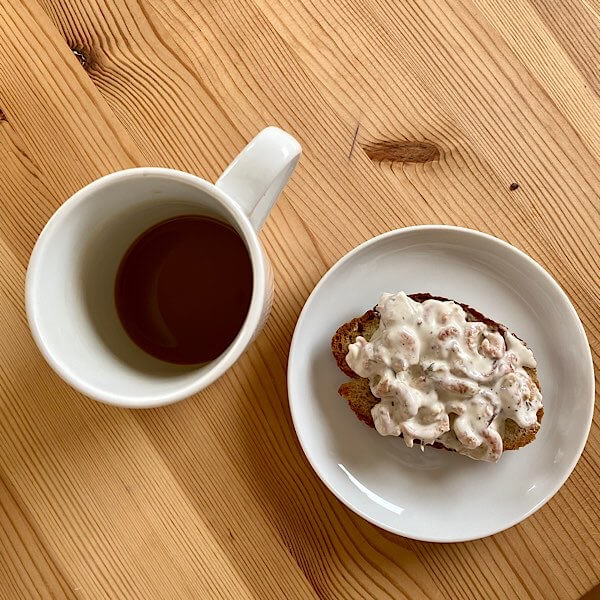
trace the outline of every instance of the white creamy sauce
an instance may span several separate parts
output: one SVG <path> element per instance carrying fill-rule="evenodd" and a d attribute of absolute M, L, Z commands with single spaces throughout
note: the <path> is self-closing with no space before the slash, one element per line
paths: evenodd
<path fill-rule="evenodd" d="M 542 406 L 542 395 L 523 367 L 537 367 L 532 353 L 518 338 L 507 331 L 497 332 L 484 323 L 469 321 L 462 307 L 451 301 L 427 300 L 423 303 L 415 302 L 402 292 L 395 294 L 383 293 L 377 308 L 381 325 L 370 341 L 360 336 L 350 345 L 345 361 L 356 374 L 369 379 L 372 393 L 381 400 L 371 410 L 376 430 L 382 435 L 402 436 L 410 448 L 417 439 L 423 444 L 439 443 L 475 459 L 497 462 L 503 450 L 502 437 L 507 417 L 526 428 L 537 424 L 537 412 Z"/>

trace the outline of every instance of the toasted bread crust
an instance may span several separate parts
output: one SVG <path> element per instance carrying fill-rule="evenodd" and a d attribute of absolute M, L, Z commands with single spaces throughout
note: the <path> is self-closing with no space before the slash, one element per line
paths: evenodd
<path fill-rule="evenodd" d="M 355 341 L 358 336 L 362 336 L 369 340 L 379 326 L 379 318 L 377 314 L 374 310 L 369 310 L 360 317 L 355 318 L 339 327 L 332 339 L 331 346 L 333 355 L 339 368 L 347 375 L 352 378 L 356 378 L 360 377 L 346 364 L 346 357 L 348 350 L 348 346 Z"/>
<path fill-rule="evenodd" d="M 374 429 L 374 425 L 371 410 L 379 401 L 371 392 L 368 379 L 360 377 L 350 369 L 346 362 L 348 347 L 359 335 L 369 340 L 379 327 L 379 317 L 375 310 L 369 310 L 361 316 L 341 325 L 333 336 L 331 344 L 332 352 L 338 366 L 351 380 L 341 385 L 337 393 L 346 399 L 358 419 Z M 515 450 L 532 442 L 538 432 L 544 411 L 541 407 L 537 414 L 538 424 L 529 428 L 523 428 L 511 419 L 505 420 L 505 430 L 503 436 L 503 444 L 504 450 Z M 466 312 L 468 320 L 483 322 L 493 330 L 503 333 L 508 331 L 506 327 L 488 318 L 468 305 L 456 302 Z M 446 298 L 425 293 L 409 294 L 412 300 L 420 302 L 430 299 L 448 302 Z M 540 384 L 536 369 L 525 368 L 537 387 L 541 390 Z M 448 449 L 436 442 L 433 446 L 439 448 Z"/>

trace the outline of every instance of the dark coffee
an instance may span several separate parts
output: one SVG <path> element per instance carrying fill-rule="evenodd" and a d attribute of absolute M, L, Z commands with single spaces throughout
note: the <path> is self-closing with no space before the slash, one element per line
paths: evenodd
<path fill-rule="evenodd" d="M 253 287 L 253 274 L 251 261 L 245 243 L 231 226 L 212 218 L 191 215 L 173 218 L 157 224 L 140 235 L 132 244 L 121 261 L 115 284 L 115 299 L 117 311 L 123 327 L 134 342 L 150 355 L 168 362 L 179 364 L 193 364 L 206 362 L 217 358 L 231 343 L 243 325 L 249 308 Z"/>

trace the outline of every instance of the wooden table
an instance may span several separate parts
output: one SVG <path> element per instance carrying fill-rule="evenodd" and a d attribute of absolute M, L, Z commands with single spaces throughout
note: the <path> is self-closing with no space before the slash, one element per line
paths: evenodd
<path fill-rule="evenodd" d="M 582 459 L 562 490 L 533 517 L 505 532 L 477 542 L 443 545 L 420 543 L 387 534 L 352 514 L 325 489 L 309 466 L 294 435 L 286 395 L 286 357 L 296 318 L 315 283 L 338 258 L 361 241 L 388 229 L 421 223 L 447 223 L 477 228 L 507 240 L 536 258 L 558 280 L 579 310 L 598 364 L 600 353 L 600 214 L 600 0 L 41 0 L 1 0 L 0 7 L 0 589 L 1 598 L 399 598 L 577 598 L 600 580 L 600 423 L 598 412 Z M 103 406 L 72 391 L 45 364 L 28 333 L 23 304 L 24 275 L 30 251 L 47 218 L 72 193 L 101 174 L 136 165 L 160 165 L 186 170 L 214 180 L 249 138 L 267 124 L 277 124 L 297 137 L 305 149 L 301 163 L 260 236 L 276 268 L 276 300 L 268 326 L 228 375 L 196 397 L 164 409 L 135 412 Z M 229 420 L 216 419 L 225 406 Z"/>

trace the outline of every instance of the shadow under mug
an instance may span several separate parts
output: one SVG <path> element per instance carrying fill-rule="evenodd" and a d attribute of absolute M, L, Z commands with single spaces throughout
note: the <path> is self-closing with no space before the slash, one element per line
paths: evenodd
<path fill-rule="evenodd" d="M 293 137 L 278 128 L 270 127 L 260 132 L 235 159 L 214 185 L 194 175 L 170 169 L 145 167 L 119 171 L 96 180 L 73 195 L 51 217 L 36 242 L 28 267 L 25 292 L 27 315 L 34 339 L 49 364 L 62 378 L 79 391 L 102 402 L 130 408 L 154 407 L 175 402 L 201 390 L 221 376 L 241 355 L 263 326 L 271 307 L 273 285 L 270 264 L 256 235 L 299 160 L 302 148 Z M 253 267 L 253 292 L 245 322 L 231 345 L 217 359 L 202 365 L 178 365 L 160 361 L 141 350 L 128 336 L 120 323 L 114 300 L 114 286 L 117 269 L 125 252 L 138 236 L 156 223 L 172 217 L 191 214 L 211 216 L 230 224 L 245 242 Z"/>

